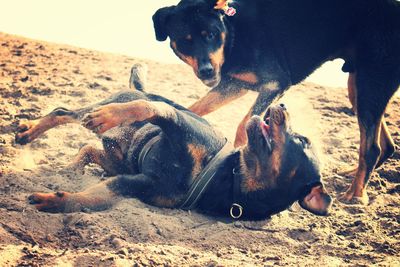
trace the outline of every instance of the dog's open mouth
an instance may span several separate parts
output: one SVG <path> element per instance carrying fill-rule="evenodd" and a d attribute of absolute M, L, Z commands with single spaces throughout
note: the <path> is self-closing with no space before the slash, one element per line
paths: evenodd
<path fill-rule="evenodd" d="M 277 107 L 270 108 L 267 110 L 262 121 L 260 123 L 261 130 L 264 137 L 267 143 L 267 144 L 272 145 L 271 144 L 273 140 L 274 132 L 276 131 L 275 127 L 280 127 L 285 121 L 286 117 L 284 113 L 285 113 L 285 108 L 284 108 L 280 106 L 275 106 Z M 284 128 L 280 129 L 283 130 Z"/>

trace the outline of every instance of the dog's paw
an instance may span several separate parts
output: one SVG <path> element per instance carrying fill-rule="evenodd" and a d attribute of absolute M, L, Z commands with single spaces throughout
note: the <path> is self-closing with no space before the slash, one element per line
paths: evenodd
<path fill-rule="evenodd" d="M 26 122 L 22 122 L 18 125 L 17 132 L 18 132 L 15 137 L 15 141 L 17 144 L 24 145 L 30 142 L 35 138 L 34 135 L 34 129 L 36 125 L 35 121 L 24 121 Z"/>
<path fill-rule="evenodd" d="M 368 205 L 369 203 L 369 198 L 367 194 L 368 193 L 363 193 L 362 196 L 355 196 L 354 193 L 349 190 L 349 191 L 346 192 L 339 195 L 337 198 L 339 202 L 349 205 Z"/>
<path fill-rule="evenodd" d="M 67 196 L 68 198 L 68 193 L 64 192 L 57 192 L 55 193 L 37 193 L 33 194 L 28 197 L 29 204 L 34 205 L 39 211 L 52 212 L 52 213 L 65 211 L 66 202 Z"/>

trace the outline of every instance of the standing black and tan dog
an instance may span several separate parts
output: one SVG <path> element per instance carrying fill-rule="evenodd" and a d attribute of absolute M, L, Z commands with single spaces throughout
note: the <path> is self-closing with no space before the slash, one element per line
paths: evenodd
<path fill-rule="evenodd" d="M 350 73 L 348 85 L 350 100 L 358 117 L 360 132 L 360 146 L 358 168 L 353 171 L 355 177 L 351 186 L 340 198 L 345 203 L 368 203 L 366 188 L 371 172 L 394 153 L 394 145 L 383 117 L 386 106 L 400 84 L 400 3 L 393 0 L 238 0 L 231 1 L 220 0 L 183 0 L 177 5 L 159 9 L 153 17 L 157 41 L 163 41 L 170 37 L 171 47 L 178 57 L 191 66 L 197 76 L 205 84 L 213 88 L 208 94 L 189 108 L 194 113 L 204 115 L 245 94 L 247 89 L 259 92 L 258 98 L 238 128 L 235 144 L 237 146 L 244 144 L 246 140 L 245 125 L 251 116 L 261 114 L 272 101 L 283 94 L 292 85 L 301 82 L 324 62 L 336 58 L 343 58 L 346 62 L 343 70 Z M 227 7 L 235 8 L 237 13 L 231 16 L 223 14 Z"/>
<path fill-rule="evenodd" d="M 72 212 L 84 209 L 101 210 L 110 207 L 120 195 L 136 197 L 144 202 L 160 207 L 177 208 L 181 207 L 194 183 L 196 183 L 205 169 L 211 170 L 210 162 L 214 162 L 212 179 L 201 195 L 195 207 L 199 211 L 216 215 L 228 216 L 233 207 L 240 207 L 231 216 L 246 219 L 261 219 L 285 209 L 297 200 L 304 209 L 318 215 L 326 215 L 332 201 L 322 185 L 317 158 L 308 139 L 291 131 L 287 110 L 282 106 L 271 107 L 264 120 L 255 115 L 247 124 L 248 144 L 239 149 L 228 149 L 223 155 L 219 151 L 224 147 L 225 138 L 215 131 L 204 119 L 182 107 L 162 97 L 133 90 L 120 93 L 96 105 L 74 111 L 59 108 L 38 120 L 19 124 L 19 132 L 16 136 L 16 143 L 24 144 L 32 141 L 46 131 L 58 125 L 75 122 L 83 122 L 86 127 L 102 135 L 104 151 L 88 146 L 82 148 L 72 167 L 79 169 L 92 162 L 101 165 L 108 173 L 118 176 L 79 193 L 58 192 L 54 193 L 36 193 L 29 197 L 30 203 L 41 211 L 56 212 Z M 131 80 L 133 85 L 141 88 L 143 84 Z M 218 162 L 212 161 L 219 156 Z"/>

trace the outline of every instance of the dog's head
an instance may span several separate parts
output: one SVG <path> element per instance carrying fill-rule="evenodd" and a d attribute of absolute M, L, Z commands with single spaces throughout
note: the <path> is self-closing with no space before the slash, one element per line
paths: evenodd
<path fill-rule="evenodd" d="M 244 178 L 244 183 L 242 183 L 242 191 L 252 192 L 259 191 L 263 196 L 264 206 L 273 213 L 281 211 L 289 206 L 296 201 L 305 209 L 317 215 L 327 215 L 332 202 L 331 197 L 327 194 L 321 181 L 318 159 L 311 143 L 307 138 L 292 131 L 290 126 L 288 113 L 283 105 L 279 105 L 270 108 L 266 113 L 264 120 L 257 116 L 252 117 L 247 126 L 248 144 L 243 148 L 243 152 L 241 158 L 241 167 Z"/>
<path fill-rule="evenodd" d="M 223 1 L 211 0 L 182 0 L 179 5 L 161 8 L 153 15 L 153 19 L 156 36 L 157 41 L 164 41 L 169 37 L 171 47 L 176 55 L 183 61 L 192 67 L 197 77 L 206 85 L 210 87 L 214 87 L 219 84 L 221 77 L 221 68 L 224 62 L 224 50 L 227 40 L 227 30 L 225 26 L 223 13 L 219 7 Z"/>

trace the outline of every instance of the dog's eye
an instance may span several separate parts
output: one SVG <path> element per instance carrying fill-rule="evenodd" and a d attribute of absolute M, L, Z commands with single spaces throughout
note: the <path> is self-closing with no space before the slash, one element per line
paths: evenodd
<path fill-rule="evenodd" d="M 193 41 L 191 37 L 187 36 L 186 37 L 181 39 L 181 43 L 185 45 L 189 45 L 193 43 Z"/>
<path fill-rule="evenodd" d="M 207 40 L 211 40 L 215 39 L 216 34 L 212 32 L 211 32 L 207 34 L 206 38 Z"/>
<path fill-rule="evenodd" d="M 202 31 L 201 34 L 207 41 L 211 41 L 214 40 L 217 34 L 215 32 L 209 31 Z"/>
<path fill-rule="evenodd" d="M 192 35 L 189 34 L 185 36 L 184 40 L 187 42 L 191 42 L 192 40 Z"/>

